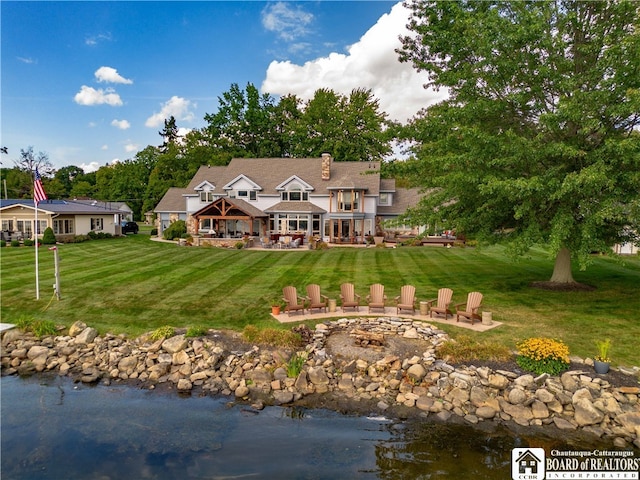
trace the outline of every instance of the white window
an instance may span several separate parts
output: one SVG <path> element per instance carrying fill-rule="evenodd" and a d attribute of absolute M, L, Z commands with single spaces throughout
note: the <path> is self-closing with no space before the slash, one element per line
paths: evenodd
<path fill-rule="evenodd" d="M 53 226 L 54 234 L 74 234 L 74 223 L 72 219 L 64 219 L 62 220 L 53 220 Z"/>
<path fill-rule="evenodd" d="M 346 212 L 359 210 L 359 206 L 360 192 L 356 191 L 342 191 L 342 190 L 338 192 L 338 211 Z"/>
<path fill-rule="evenodd" d="M 391 205 L 391 194 L 389 193 L 379 193 L 378 205 L 382 205 L 385 206 Z"/>
<path fill-rule="evenodd" d="M 103 229 L 103 218 L 91 218 L 91 230 L 94 231 L 102 231 Z"/>
<path fill-rule="evenodd" d="M 308 192 L 303 191 L 299 185 L 291 185 L 287 191 L 282 192 L 281 197 L 283 201 L 308 201 Z"/>
<path fill-rule="evenodd" d="M 214 195 L 212 191 L 201 191 L 200 194 L 200 202 L 203 203 L 209 203 L 213 201 L 214 199 Z"/>

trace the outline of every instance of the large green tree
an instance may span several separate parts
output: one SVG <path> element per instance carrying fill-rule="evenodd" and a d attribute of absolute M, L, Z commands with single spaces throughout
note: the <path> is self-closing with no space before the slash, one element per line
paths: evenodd
<path fill-rule="evenodd" d="M 464 233 L 491 241 L 507 241 L 518 255 L 537 243 L 546 243 L 557 257 L 551 283 L 574 283 L 571 267 L 571 257 L 586 267 L 591 251 L 608 251 L 614 241 L 638 240 L 640 181 L 640 137 L 636 129 L 640 123 L 640 3 L 629 1 L 586 2 L 565 0 L 537 2 L 467 1 L 436 2 L 412 0 L 407 3 L 411 11 L 409 27 L 413 34 L 403 37 L 399 57 L 425 73 L 431 86 L 448 89 L 449 99 L 422 112 L 410 127 L 410 136 L 415 142 L 415 159 L 408 164 L 421 185 L 434 190 L 412 215 L 426 222 L 442 221 Z"/>

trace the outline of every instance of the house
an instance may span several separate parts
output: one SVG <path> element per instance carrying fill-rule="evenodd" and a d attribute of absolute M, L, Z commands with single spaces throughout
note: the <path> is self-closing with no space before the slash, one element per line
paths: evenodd
<path fill-rule="evenodd" d="M 190 235 L 215 238 L 268 237 L 275 240 L 284 235 L 304 240 L 313 237 L 332 243 L 364 243 L 366 235 L 383 235 L 384 221 L 393 219 L 405 212 L 407 207 L 416 204 L 420 198 L 417 190 L 396 188 L 394 179 L 380 179 L 380 162 L 335 162 L 328 153 L 319 158 L 235 158 L 226 166 L 201 166 L 186 188 L 170 188 L 155 208 L 159 235 L 175 220 L 185 220 Z"/>
<path fill-rule="evenodd" d="M 116 201 L 111 201 L 107 202 L 90 199 L 82 199 L 74 198 L 73 202 L 96 206 L 106 209 L 114 210 L 118 210 L 120 213 L 120 222 L 129 221 L 133 221 L 134 212 L 133 211 L 126 202 Z"/>
<path fill-rule="evenodd" d="M 34 238 L 34 232 L 41 236 L 47 227 L 51 227 L 57 239 L 63 241 L 78 235 L 87 235 L 90 231 L 107 233 L 118 236 L 121 232 L 120 223 L 123 218 L 123 212 L 119 209 L 79 202 L 60 200 L 46 200 L 38 204 L 36 229 L 36 210 L 32 199 L 1 199 L 0 204 L 0 221 L 3 240 Z"/>

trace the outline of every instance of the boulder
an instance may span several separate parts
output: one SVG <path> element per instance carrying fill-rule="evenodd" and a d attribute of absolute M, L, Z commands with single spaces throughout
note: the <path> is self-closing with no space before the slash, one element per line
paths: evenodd
<path fill-rule="evenodd" d="M 162 343 L 162 347 L 167 353 L 174 354 L 186 348 L 188 344 L 188 342 L 184 335 L 177 335 L 167 339 Z"/>

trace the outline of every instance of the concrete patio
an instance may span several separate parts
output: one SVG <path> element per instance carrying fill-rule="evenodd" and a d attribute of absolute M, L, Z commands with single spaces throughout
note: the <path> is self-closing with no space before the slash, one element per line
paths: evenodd
<path fill-rule="evenodd" d="M 397 317 L 418 320 L 427 323 L 434 323 L 449 324 L 458 327 L 478 332 L 484 332 L 502 325 L 502 323 L 491 319 L 491 323 L 480 321 L 476 321 L 473 325 L 468 321 L 463 320 L 456 322 L 455 314 L 449 317 L 445 320 L 444 316 L 434 315 L 432 319 L 428 314 L 423 314 L 417 309 L 415 314 L 402 313 L 398 315 L 396 307 L 386 306 L 384 312 L 380 309 L 370 312 L 367 305 L 361 305 L 358 312 L 351 309 L 344 311 L 338 305 L 333 312 L 331 305 L 327 312 L 320 311 L 316 309 L 311 314 L 306 308 L 304 314 L 299 311 L 288 314 L 283 311 L 278 315 L 271 315 L 281 323 L 288 323 L 312 321 L 316 321 L 321 322 L 328 319 L 363 317 Z"/>

